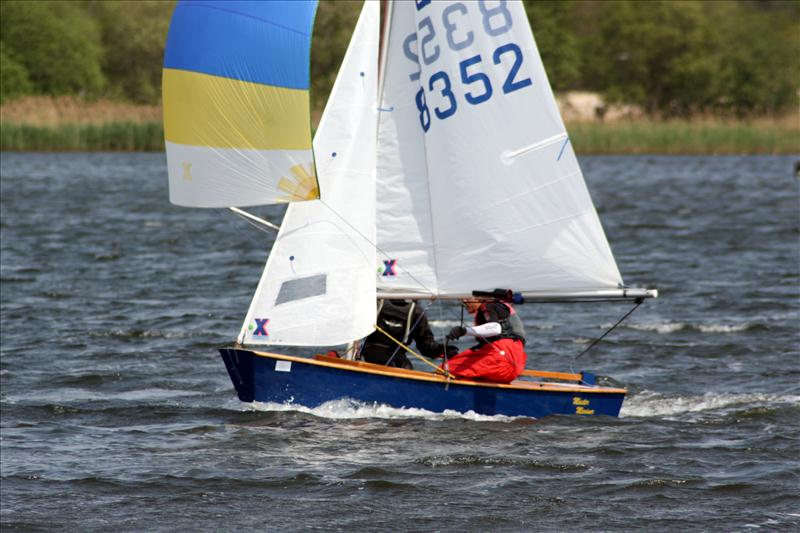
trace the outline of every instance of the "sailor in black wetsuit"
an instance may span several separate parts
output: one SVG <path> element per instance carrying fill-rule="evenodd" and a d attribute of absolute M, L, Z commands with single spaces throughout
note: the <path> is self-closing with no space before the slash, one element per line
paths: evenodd
<path fill-rule="evenodd" d="M 423 310 L 413 302 L 401 300 L 378 300 L 378 306 L 377 325 L 394 338 L 407 345 L 413 340 L 420 353 L 427 357 L 433 358 L 442 356 L 444 349 L 443 344 L 436 342 Z M 363 360 L 367 362 L 409 369 L 413 368 L 404 350 L 380 331 L 376 330 L 365 339 L 361 352 Z M 458 349 L 452 349 L 453 355 Z"/>

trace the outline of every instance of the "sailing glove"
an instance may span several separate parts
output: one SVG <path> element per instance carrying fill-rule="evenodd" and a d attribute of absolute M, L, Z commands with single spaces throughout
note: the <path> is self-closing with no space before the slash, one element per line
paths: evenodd
<path fill-rule="evenodd" d="M 450 331 L 447 336 L 447 340 L 456 340 L 465 335 L 466 333 L 466 328 L 462 326 L 454 326 Z"/>

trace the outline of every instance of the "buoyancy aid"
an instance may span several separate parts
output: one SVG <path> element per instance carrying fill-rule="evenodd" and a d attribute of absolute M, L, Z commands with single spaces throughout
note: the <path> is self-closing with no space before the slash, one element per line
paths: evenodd
<path fill-rule="evenodd" d="M 382 299 L 378 301 L 377 318 L 378 325 L 396 339 L 400 340 L 405 344 L 409 342 L 410 333 L 414 325 L 413 319 L 416 302 L 405 302 L 397 303 L 390 301 L 386 306 L 386 301 Z M 387 345 L 395 346 L 393 341 Z"/>
<path fill-rule="evenodd" d="M 482 303 L 479 309 L 475 316 L 475 325 L 480 325 L 489 322 L 497 321 L 501 327 L 501 331 L 500 335 L 486 339 L 487 341 L 491 342 L 498 339 L 507 338 L 520 340 L 524 345 L 526 341 L 524 327 L 522 322 L 515 310 L 511 305 L 505 302 L 498 301 Z M 488 305 L 499 305 L 505 307 L 508 313 L 506 317 L 492 317 L 498 313 L 489 311 Z"/>

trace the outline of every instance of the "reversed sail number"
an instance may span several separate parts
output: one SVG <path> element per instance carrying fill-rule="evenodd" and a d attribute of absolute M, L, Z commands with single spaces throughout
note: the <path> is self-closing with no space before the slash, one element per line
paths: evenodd
<path fill-rule="evenodd" d="M 433 108 L 433 113 L 439 120 L 445 120 L 457 112 L 459 100 L 455 92 L 460 93 L 469 105 L 478 105 L 489 100 L 495 92 L 488 75 L 480 68 L 484 58 L 478 54 L 461 61 L 459 65 L 460 89 L 454 92 L 454 86 L 448 73 L 442 69 L 433 73 L 426 84 L 422 83 L 414 97 L 423 131 L 427 132 L 431 125 L 431 110 L 427 105 L 426 92 L 438 95 L 441 103 Z M 431 65 L 441 56 L 441 48 L 435 41 L 436 30 L 430 16 L 421 19 L 416 32 L 411 33 L 404 39 L 402 48 L 405 56 L 417 66 L 417 70 L 409 75 L 410 82 L 420 81 L 421 64 Z M 506 43 L 496 48 L 490 57 L 494 65 L 500 65 L 505 61 L 511 60 L 511 67 L 502 85 L 503 95 L 532 85 L 531 77 L 519 77 L 524 55 L 516 43 Z M 460 1 L 447 6 L 442 12 L 442 21 L 448 47 L 454 51 L 462 50 L 474 44 L 475 36 L 473 30 L 463 31 L 458 24 L 459 19 L 469 14 L 467 6 Z M 479 0 L 478 5 L 484 30 L 489 37 L 497 37 L 510 31 L 513 25 L 513 19 L 504 0 L 493 6 L 488 6 L 486 0 Z M 431 0 L 416 0 L 417 12 L 430 4 Z"/>

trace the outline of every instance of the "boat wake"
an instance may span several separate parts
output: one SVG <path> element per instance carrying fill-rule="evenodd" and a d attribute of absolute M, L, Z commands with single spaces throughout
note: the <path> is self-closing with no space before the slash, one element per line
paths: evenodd
<path fill-rule="evenodd" d="M 711 392 L 699 396 L 671 397 L 652 392 L 645 391 L 628 398 L 623 404 L 620 414 L 621 418 L 648 417 L 666 417 L 690 413 L 718 410 L 733 409 L 753 409 L 757 408 L 774 409 L 787 405 L 796 406 L 800 403 L 800 396 L 758 393 L 746 393 L 742 394 Z"/>
<path fill-rule="evenodd" d="M 274 412 L 299 412 L 333 420 L 374 418 L 385 419 L 410 419 L 417 418 L 431 420 L 439 420 L 462 419 L 477 421 L 506 422 L 526 417 L 515 417 L 500 415 L 484 415 L 469 411 L 462 413 L 451 410 L 438 413 L 418 408 L 397 408 L 377 403 L 368 403 L 347 399 L 340 399 L 327 402 L 315 408 L 310 408 L 292 403 L 254 402 L 247 404 L 246 409 L 255 411 Z"/>

